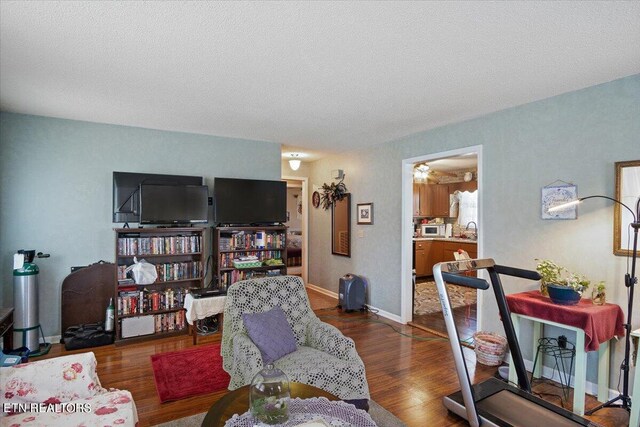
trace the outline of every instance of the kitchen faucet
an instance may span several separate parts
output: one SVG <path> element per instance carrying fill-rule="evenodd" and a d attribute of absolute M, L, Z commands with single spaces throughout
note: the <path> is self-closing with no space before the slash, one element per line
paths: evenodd
<path fill-rule="evenodd" d="M 474 230 L 475 230 L 473 234 L 474 238 L 478 239 L 476 238 L 478 237 L 477 230 L 477 224 L 473 221 L 469 221 L 466 226 L 465 230 L 469 230 L 470 223 L 474 225 Z"/>

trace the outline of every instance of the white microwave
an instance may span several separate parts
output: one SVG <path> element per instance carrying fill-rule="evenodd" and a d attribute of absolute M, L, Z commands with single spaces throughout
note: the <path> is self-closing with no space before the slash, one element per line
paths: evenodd
<path fill-rule="evenodd" d="M 421 224 L 421 237 L 445 237 L 445 224 Z"/>

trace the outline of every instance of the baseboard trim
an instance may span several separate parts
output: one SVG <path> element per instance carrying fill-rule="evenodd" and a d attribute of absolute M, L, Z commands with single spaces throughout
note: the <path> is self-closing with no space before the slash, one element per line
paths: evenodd
<path fill-rule="evenodd" d="M 406 322 L 403 322 L 401 317 L 395 314 L 387 312 L 376 307 L 370 306 L 372 305 L 367 305 L 367 306 L 371 312 L 376 314 L 387 319 L 391 320 L 400 324 L 406 324 Z"/>
<path fill-rule="evenodd" d="M 337 300 L 338 300 L 338 294 L 336 293 L 312 284 L 306 284 L 305 286 L 310 289 L 319 293 L 323 294 L 323 295 L 331 297 Z"/>
<path fill-rule="evenodd" d="M 378 315 L 401 324 L 404 324 L 399 316 L 385 311 L 367 304 L 368 309 Z M 312 284 L 306 284 L 305 286 L 310 289 L 317 292 L 322 294 L 336 299 L 338 301 L 339 297 L 337 293 L 320 287 Z"/>
<path fill-rule="evenodd" d="M 551 367 L 543 366 L 541 378 L 533 380 L 548 379 L 554 381 L 560 384 L 560 377 L 556 370 Z M 597 397 L 598 391 L 598 384 L 593 382 L 587 381 L 585 385 L 585 392 L 590 395 Z M 533 361 L 528 360 L 524 360 L 525 366 L 528 372 L 529 377 L 533 368 Z M 609 388 L 608 392 L 609 396 L 607 400 L 611 399 L 618 396 L 619 392 L 610 388 Z M 571 389 L 572 388 L 575 380 L 573 375 L 571 375 L 569 380 Z M 506 356 L 505 361 L 507 361 L 510 359 Z"/>

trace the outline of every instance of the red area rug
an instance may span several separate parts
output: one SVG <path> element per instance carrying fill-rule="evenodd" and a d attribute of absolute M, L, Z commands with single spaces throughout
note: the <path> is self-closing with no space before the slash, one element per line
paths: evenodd
<path fill-rule="evenodd" d="M 209 393 L 227 388 L 230 380 L 229 375 L 222 369 L 222 357 L 220 353 L 220 343 L 211 345 L 199 346 L 189 349 L 152 355 L 151 359 L 156 387 L 161 403 Z"/>

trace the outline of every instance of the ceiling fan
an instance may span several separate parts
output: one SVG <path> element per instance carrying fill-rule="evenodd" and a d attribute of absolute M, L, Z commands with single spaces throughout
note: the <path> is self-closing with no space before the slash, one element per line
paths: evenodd
<path fill-rule="evenodd" d="M 443 171 L 439 171 L 432 169 L 428 164 L 422 163 L 414 166 L 414 181 L 419 182 L 423 182 L 430 181 L 435 183 L 439 182 L 439 177 L 444 176 L 453 177 L 457 176 L 455 173 Z"/>

